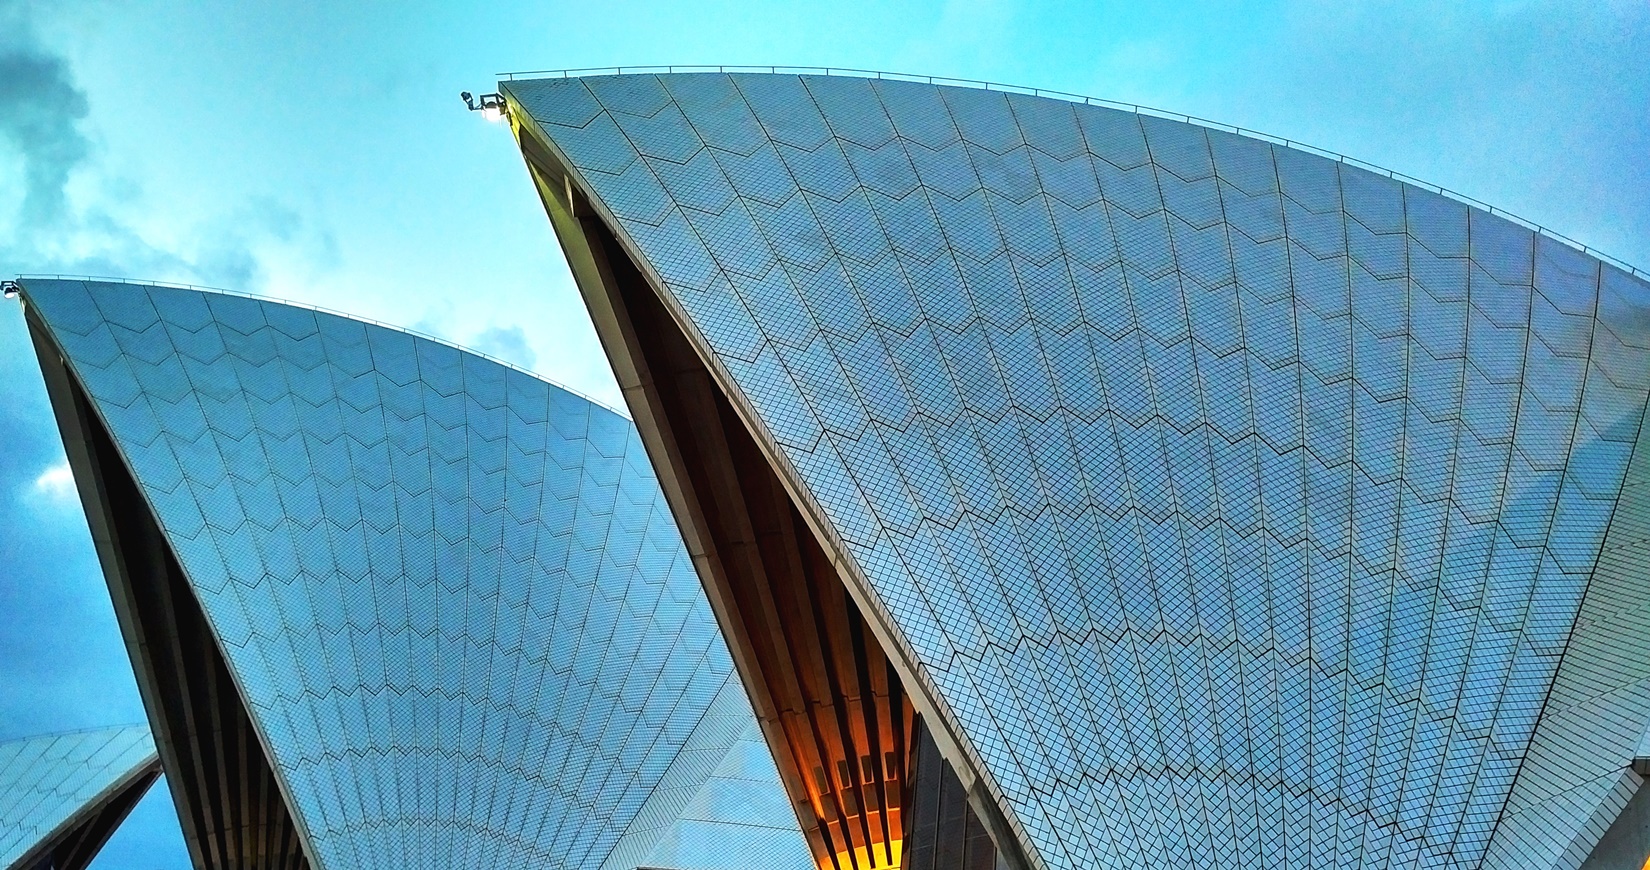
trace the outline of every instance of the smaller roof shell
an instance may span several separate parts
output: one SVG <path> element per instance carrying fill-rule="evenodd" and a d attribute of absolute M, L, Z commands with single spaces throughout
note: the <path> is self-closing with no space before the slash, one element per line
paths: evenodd
<path fill-rule="evenodd" d="M 160 764 L 147 726 L 128 726 L 36 736 L 0 743 L 0 866 L 13 870 L 36 867 L 56 851 L 67 847 L 76 854 L 75 868 L 90 863 L 103 842 L 160 774 Z M 109 809 L 119 815 L 109 819 Z"/>

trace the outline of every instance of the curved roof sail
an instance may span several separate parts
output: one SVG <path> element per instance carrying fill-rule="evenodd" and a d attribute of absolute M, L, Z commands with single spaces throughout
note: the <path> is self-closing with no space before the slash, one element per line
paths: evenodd
<path fill-rule="evenodd" d="M 438 342 L 370 323 L 272 301 L 156 285 L 24 279 L 26 312 L 197 867 L 600 867 L 624 846 L 643 858 L 694 803 L 752 715 L 631 421 L 526 373 Z M 777 867 L 807 865 L 794 817 L 753 806 L 733 809 L 718 849 Z M 702 849 L 681 870 L 714 870 L 719 852 Z M 759 758 L 742 768 L 747 779 L 777 781 Z"/>
<path fill-rule="evenodd" d="M 917 828 L 883 822 L 918 805 L 875 796 L 877 753 L 914 739 L 919 718 L 1005 861 L 1037 867 L 1577 867 L 1641 784 L 1631 765 L 1650 720 L 1650 532 L 1650 464 L 1642 428 L 1650 379 L 1650 284 L 1529 228 L 1423 188 L 1284 145 L 1160 117 L 1017 93 L 858 77 L 684 72 L 502 81 L 514 129 L 631 406 L 699 564 L 819 861 L 864 868 L 862 852 Z M 840 645 L 891 669 L 891 689 L 812 655 L 814 625 L 785 600 L 850 602 Z M 911 711 L 901 728 L 811 713 L 886 695 Z"/>

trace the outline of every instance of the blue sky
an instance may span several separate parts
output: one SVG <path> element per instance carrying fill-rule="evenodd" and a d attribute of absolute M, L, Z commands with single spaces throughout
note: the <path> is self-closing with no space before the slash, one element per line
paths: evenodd
<path fill-rule="evenodd" d="M 497 71 L 658 63 L 834 65 L 1002 81 L 1148 104 L 1271 132 L 1398 169 L 1492 203 L 1643 267 L 1650 266 L 1650 5 L 1641 0 L 1460 2 L 1037 3 L 990 0 L 801 3 L 635 2 L 529 4 L 248 2 L 213 4 L 0 0 L 0 274 L 61 271 L 200 283 L 295 299 L 438 334 L 532 368 L 610 404 L 620 404 L 606 364 L 506 129 L 463 111 L 459 90 L 490 91 Z M 144 719 L 126 657 L 16 304 L 0 305 L 0 590 L 0 738 Z M 156 790 L 98 860 L 100 870 L 188 866 L 166 790 Z"/>

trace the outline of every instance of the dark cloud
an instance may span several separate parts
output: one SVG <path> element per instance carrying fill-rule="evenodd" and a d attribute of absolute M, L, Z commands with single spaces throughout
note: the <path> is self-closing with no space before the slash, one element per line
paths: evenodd
<path fill-rule="evenodd" d="M 90 110 L 86 95 L 75 83 L 66 60 L 38 44 L 22 10 L 14 3 L 0 3 L 0 73 L 0 136 L 16 148 L 23 160 L 25 191 L 21 206 L 21 220 L 31 224 L 54 221 L 65 212 L 64 188 L 71 173 L 89 157 L 91 145 L 79 126 Z"/>
<path fill-rule="evenodd" d="M 0 456 L 0 506 L 18 521 L 0 526 L 0 587 L 0 684 L 8 688 L 0 704 L 0 736 L 141 720 L 143 715 L 112 609 L 78 503 L 66 486 L 63 451 L 18 306 L 7 302 L 0 319 L 0 401 L 0 442 L 8 446 Z M 114 239 L 132 234 L 104 214 L 76 218 L 66 199 L 69 177 L 90 162 L 92 146 L 81 126 L 90 108 L 65 59 L 37 43 L 20 5 L 0 0 L 0 149 L 21 156 L 21 197 L 0 196 L 0 219 L 16 219 L 16 231 L 0 239 L 0 258 L 38 267 L 48 263 L 36 243 L 73 224 Z M 58 655 L 64 637 L 73 638 L 76 656 Z M 112 262 L 86 265 L 116 267 Z"/>
<path fill-rule="evenodd" d="M 225 204 L 217 220 L 173 228 L 175 241 L 158 246 L 121 215 L 124 208 L 142 205 L 142 182 L 108 173 L 101 162 L 94 128 L 88 124 L 92 102 L 77 82 L 68 58 L 40 39 L 31 22 L 31 5 L 23 0 L 0 0 L 0 156 L 9 152 L 20 158 L 22 196 L 13 198 L 0 195 L 0 226 L 10 223 L 10 232 L 0 236 L 0 272 L 48 272 L 172 280 L 253 292 L 263 289 L 269 275 L 258 253 L 266 245 L 281 246 L 301 254 L 315 268 L 330 268 L 340 259 L 334 237 L 295 208 L 265 196 Z M 69 184 L 76 175 L 91 179 L 92 195 L 69 197 Z"/>
<path fill-rule="evenodd" d="M 68 187 L 73 175 L 96 170 L 95 147 L 84 126 L 91 102 L 76 81 L 68 59 L 40 40 L 32 24 L 29 5 L 18 0 L 0 0 L 0 141 L 21 158 L 23 196 L 19 200 L 0 199 L 0 218 L 14 221 L 9 238 L 0 239 L 0 271 L 58 272 L 120 276 L 184 277 L 190 271 L 187 258 L 149 244 L 131 226 L 103 208 L 77 209 L 69 200 Z M 128 182 L 118 185 L 135 192 L 142 188 Z"/>
<path fill-rule="evenodd" d="M 40 376 L 31 355 L 19 305 L 9 304 L 0 313 L 0 348 L 17 352 L 0 353 L 0 463 L 0 505 L 13 521 L 0 525 L 0 685 L 7 689 L 0 701 L 0 738 L 145 720 L 125 647 L 77 499 L 61 491 L 64 457 Z M 0 154 L 9 151 L 21 158 L 21 198 L 12 198 L 10 186 L 0 186 L 0 221 L 15 220 L 11 233 L 0 234 L 0 271 L 19 267 L 120 275 L 137 265 L 162 275 L 179 270 L 183 259 L 143 242 L 132 229 L 100 209 L 77 214 L 66 197 L 70 177 L 93 161 L 94 148 L 83 127 L 90 105 L 65 59 L 37 42 L 20 2 L 0 0 Z M 161 785 L 151 791 L 112 839 L 103 857 L 132 866 L 186 868 L 189 860 L 166 788 Z M 93 239 L 91 256 L 64 257 L 44 249 L 42 242 L 69 233 Z"/>
<path fill-rule="evenodd" d="M 57 220 L 65 211 L 64 189 L 72 171 L 87 159 L 91 148 L 79 125 L 89 111 L 85 94 L 74 83 L 64 59 L 32 50 L 29 46 L 0 45 L 0 136 L 11 142 L 23 156 L 25 192 L 21 207 L 21 220 L 34 225 Z"/>

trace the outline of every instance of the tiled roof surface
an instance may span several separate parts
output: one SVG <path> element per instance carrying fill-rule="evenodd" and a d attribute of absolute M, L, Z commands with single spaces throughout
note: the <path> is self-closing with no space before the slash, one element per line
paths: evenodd
<path fill-rule="evenodd" d="M 334 315 L 255 299 L 157 286 L 29 279 L 26 290 L 112 434 L 190 581 L 320 867 L 595 867 L 607 858 L 725 691 L 732 664 L 631 422 L 542 380 L 437 342 Z M 804 850 L 794 817 L 751 817 L 751 824 L 779 826 L 741 849 Z M 747 699 L 738 690 L 719 715 L 755 722 Z M 734 752 L 734 734 L 717 732 L 700 753 Z M 755 774 L 780 789 L 771 760 Z"/>
<path fill-rule="evenodd" d="M 1035 862 L 1044 867 L 1515 867 L 1536 843 L 1585 854 L 1589 820 L 1622 803 L 1639 781 L 1624 769 L 1650 718 L 1645 679 L 1646 459 L 1634 459 L 1650 381 L 1650 285 L 1571 247 L 1446 197 L 1310 153 L 1178 121 L 1021 94 L 847 76 L 694 73 L 527 80 L 502 83 L 641 260 L 819 509 L 904 643 Z"/>
<path fill-rule="evenodd" d="M 0 742 L 0 868 L 8 868 L 101 799 L 109 796 L 110 791 L 156 763 L 156 752 L 147 727 L 139 725 L 47 735 Z"/>

